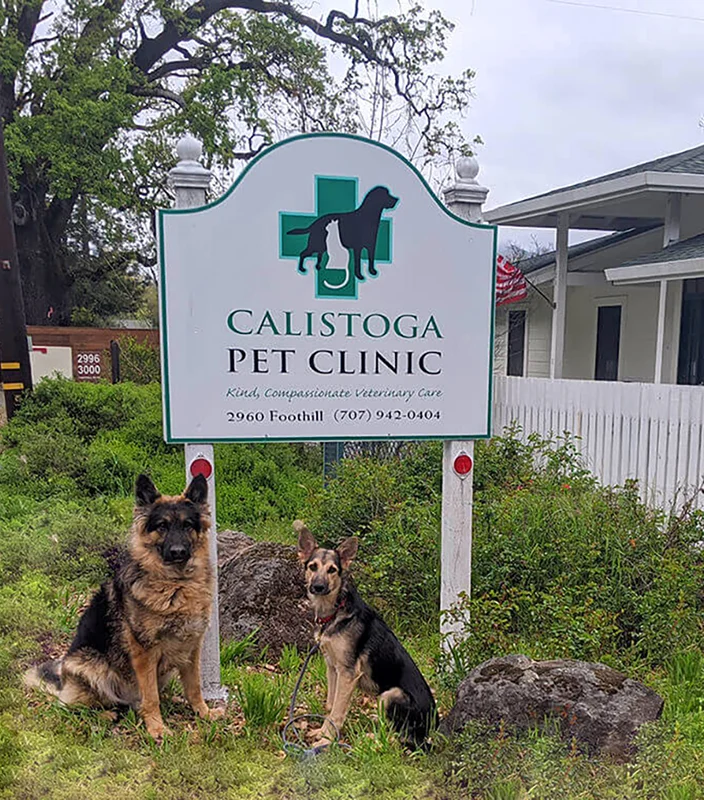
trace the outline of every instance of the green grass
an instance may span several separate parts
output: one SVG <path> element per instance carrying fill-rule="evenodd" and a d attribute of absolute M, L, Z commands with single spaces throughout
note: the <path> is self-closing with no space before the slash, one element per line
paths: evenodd
<path fill-rule="evenodd" d="M 646 682 L 666 698 L 662 720 L 641 730 L 636 760 L 625 766 L 586 756 L 546 731 L 517 735 L 473 725 L 453 742 L 436 735 L 429 753 L 404 751 L 373 701 L 356 699 L 343 734 L 351 750 L 336 748 L 310 761 L 284 755 L 280 731 L 304 654 L 288 646 L 274 663 L 253 634 L 242 641 L 222 644 L 222 678 L 231 695 L 227 718 L 213 723 L 197 720 L 184 702 L 178 683 L 169 688 L 163 703 L 164 717 L 175 734 L 156 747 L 133 712 L 114 719 L 95 711 L 69 709 L 20 688 L 20 673 L 28 664 L 66 648 L 83 607 L 124 542 L 131 517 L 133 480 L 138 470 L 147 469 L 165 493 L 183 489 L 183 451 L 161 441 L 159 386 L 108 386 L 49 381 L 42 384 L 0 437 L 0 799 L 71 798 L 300 798 L 458 800 L 462 798 L 580 800 L 588 798 L 689 800 L 704 797 L 704 555 L 693 545 L 704 538 L 704 514 L 695 512 L 674 516 L 644 508 L 633 485 L 614 490 L 599 487 L 579 463 L 569 439 L 523 443 L 512 433 L 476 446 L 473 572 L 470 635 L 449 655 L 441 655 L 438 612 L 441 463 L 437 444 L 419 445 L 401 462 L 362 460 L 342 464 L 326 490 L 321 483 L 320 448 L 301 445 L 216 447 L 219 527 L 240 529 L 258 539 L 293 543 L 292 519 L 303 518 L 326 545 L 354 533 L 362 540 L 355 575 L 364 596 L 383 612 L 433 686 L 442 714 L 450 708 L 456 686 L 466 671 L 490 656 L 519 651 L 536 658 L 569 657 L 604 661 Z M 323 713 L 326 665 L 316 654 L 301 685 L 298 709 Z"/>

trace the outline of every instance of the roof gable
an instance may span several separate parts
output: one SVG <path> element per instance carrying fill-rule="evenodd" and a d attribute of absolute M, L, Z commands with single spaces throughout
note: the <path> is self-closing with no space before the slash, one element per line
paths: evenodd
<path fill-rule="evenodd" d="M 602 183 L 619 178 L 646 172 L 654 172 L 704 175 L 704 144 L 690 149 L 635 165 L 628 168 L 533 196 L 525 199 L 531 200 Z"/>
<path fill-rule="evenodd" d="M 611 247 L 654 229 L 660 226 L 652 226 L 645 228 L 639 228 L 607 235 L 573 245 L 568 248 L 568 270 L 570 260 Z M 556 261 L 556 250 L 519 261 L 517 265 L 524 274 L 529 274 L 543 268 L 554 265 Z"/>
<path fill-rule="evenodd" d="M 646 264 L 661 263 L 666 263 L 676 261 L 704 258 L 704 234 L 700 234 L 693 237 L 674 243 L 658 251 L 644 255 L 626 262 L 621 266 L 626 267 Z"/>

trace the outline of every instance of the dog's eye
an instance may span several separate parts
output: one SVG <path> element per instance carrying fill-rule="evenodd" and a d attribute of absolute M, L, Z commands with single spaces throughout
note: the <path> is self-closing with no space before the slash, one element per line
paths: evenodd
<path fill-rule="evenodd" d="M 160 533 L 166 533 L 168 530 L 168 524 L 165 522 L 160 522 L 157 527 L 157 531 Z"/>
<path fill-rule="evenodd" d="M 330 566 L 327 571 L 330 574 L 334 574 L 338 571 L 337 570 L 334 566 Z"/>
<path fill-rule="evenodd" d="M 317 564 L 313 563 L 312 563 L 307 567 L 312 571 L 316 571 L 317 569 Z"/>

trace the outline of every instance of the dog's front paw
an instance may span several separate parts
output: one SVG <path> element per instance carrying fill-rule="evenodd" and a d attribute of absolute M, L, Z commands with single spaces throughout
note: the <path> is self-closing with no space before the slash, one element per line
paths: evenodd
<path fill-rule="evenodd" d="M 314 749 L 320 749 L 328 747 L 332 744 L 332 740 L 325 737 L 320 737 L 322 738 L 317 739 L 312 743 L 311 748 Z"/>
<path fill-rule="evenodd" d="M 152 738 L 158 742 L 161 742 L 165 736 L 170 736 L 173 732 L 164 724 L 162 720 L 148 719 L 150 720 L 145 720 L 147 731 Z"/>
<path fill-rule="evenodd" d="M 313 729 L 308 733 L 308 737 L 313 740 L 313 747 L 318 747 L 331 744 L 337 738 L 336 733 L 332 727 L 326 722 L 319 728 Z"/>
<path fill-rule="evenodd" d="M 224 718 L 226 714 L 226 708 L 217 707 L 215 708 L 207 708 L 206 713 L 202 715 L 204 719 L 207 719 L 212 721 Z"/>
<path fill-rule="evenodd" d="M 223 718 L 226 712 L 224 708 L 218 707 L 210 709 L 203 701 L 202 703 L 194 707 L 194 709 L 200 718 L 206 720 L 214 720 Z"/>

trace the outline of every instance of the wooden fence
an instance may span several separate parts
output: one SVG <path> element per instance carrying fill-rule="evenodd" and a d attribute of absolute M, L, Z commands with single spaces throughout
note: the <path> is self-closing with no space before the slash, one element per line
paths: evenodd
<path fill-rule="evenodd" d="M 497 376 L 494 383 L 493 434 L 499 434 L 514 421 L 526 435 L 534 431 L 544 436 L 569 432 L 576 436 L 587 467 L 606 485 L 621 485 L 628 479 L 638 479 L 642 498 L 650 504 L 670 508 L 695 492 L 704 477 L 704 387 L 635 383 L 559 380 Z"/>

